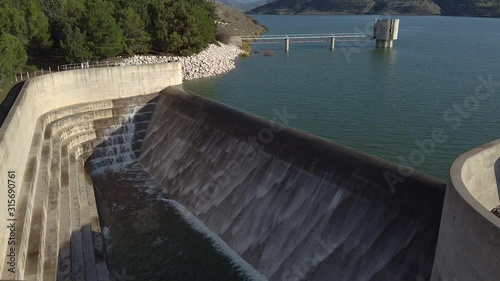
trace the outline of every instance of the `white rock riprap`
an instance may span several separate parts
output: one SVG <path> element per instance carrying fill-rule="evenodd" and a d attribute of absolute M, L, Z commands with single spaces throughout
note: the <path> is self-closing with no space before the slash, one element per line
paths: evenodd
<path fill-rule="evenodd" d="M 235 59 L 243 52 L 239 47 L 232 45 L 226 45 L 221 43 L 220 46 L 212 44 L 207 48 L 201 52 L 195 55 L 187 57 L 171 56 L 141 56 L 137 55 L 123 60 L 120 65 L 124 66 L 129 65 L 135 65 L 159 63 L 164 63 L 176 61 L 180 61 L 183 66 L 183 80 L 189 80 L 219 75 L 230 71 L 235 68 Z"/>

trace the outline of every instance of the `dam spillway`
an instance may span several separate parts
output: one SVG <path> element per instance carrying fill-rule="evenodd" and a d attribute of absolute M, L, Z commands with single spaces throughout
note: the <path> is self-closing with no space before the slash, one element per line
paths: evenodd
<path fill-rule="evenodd" d="M 156 178 L 171 196 L 196 216 L 269 280 L 324 280 L 333 276 L 336 280 L 413 280 L 429 278 L 440 219 L 433 214 L 440 213 L 444 193 L 440 182 L 426 177 L 411 179 L 401 188 L 391 192 L 383 173 L 396 168 L 387 163 L 365 158 L 354 151 L 290 129 L 275 133 L 272 141 L 252 146 L 249 140 L 258 136 L 260 131 L 271 126 L 268 122 L 201 98 L 190 96 L 179 90 L 171 89 L 160 95 L 159 108 L 155 113 L 142 148 L 140 162 L 152 176 Z M 418 204 L 425 200 L 427 208 L 423 211 Z M 323 247 L 319 254 L 314 252 Z"/>
<path fill-rule="evenodd" d="M 147 112 L 155 105 L 147 131 L 138 132 L 133 142 L 140 143 L 140 152 L 131 156 L 118 153 L 113 140 L 102 143 L 88 158 L 87 165 L 94 177 L 94 182 L 99 193 L 97 202 L 103 201 L 100 211 L 106 210 L 105 225 L 110 226 L 114 241 L 117 215 L 126 213 L 135 218 L 138 209 L 128 207 L 139 202 L 147 209 L 148 202 L 156 210 L 157 200 L 172 200 L 182 205 L 210 230 L 210 235 L 220 237 L 224 243 L 259 273 L 269 280 L 325 280 L 332 276 L 339 280 L 415 280 L 430 278 L 439 224 L 439 216 L 444 195 L 444 183 L 425 176 L 410 178 L 403 188 L 391 191 L 384 176 L 386 169 L 394 171 L 396 167 L 382 161 L 373 159 L 365 160 L 360 153 L 286 128 L 275 135 L 273 142 L 252 147 L 248 140 L 270 125 L 266 121 L 205 99 L 187 94 L 180 89 L 170 88 L 145 107 Z M 150 240 L 149 252 L 161 246 Z M 110 139 L 123 139 L 122 129 Z M 159 241 L 170 240 L 168 235 L 160 236 L 156 230 Z M 245 274 L 252 280 L 256 274 L 251 270 Z M 427 208 L 420 210 L 419 203 L 425 200 Z M 157 217 L 162 212 L 154 211 L 149 216 Z M 126 159 L 131 161 L 118 163 L 113 159 Z M 148 275 L 147 280 L 160 280 Z M 125 190 L 128 195 L 120 194 L 120 190 Z M 145 241 L 140 247 L 148 248 Z M 121 251 L 121 258 L 128 254 Z M 129 219 L 131 225 L 138 223 Z M 122 238 L 119 230 L 116 236 Z"/>
<path fill-rule="evenodd" d="M 393 186 L 387 180 L 386 173 L 399 174 L 398 166 L 383 160 L 293 129 L 281 126 L 221 104 L 187 93 L 177 86 L 160 91 L 168 86 L 180 84 L 180 64 L 172 64 L 75 71 L 32 79 L 26 83 L 2 127 L 0 145 L 2 160 L 1 173 L 15 172 L 18 178 L 16 249 L 16 274 L 10 273 L 7 240 L 9 233 L 1 232 L 3 259 L 1 271 L 3 279 L 50 280 L 117 280 L 130 274 L 136 280 L 419 280 L 455 280 L 457 257 L 448 244 L 457 220 L 450 219 L 450 211 L 460 199 L 450 197 L 445 201 L 445 182 L 417 172 Z M 479 253 L 473 242 L 461 237 L 453 237 L 464 244 L 455 246 Z M 488 281 L 496 269 L 489 265 L 482 269 Z M 447 227 L 442 229 L 442 208 Z M 488 150 L 489 160 L 498 150 Z M 485 239 L 484 246 L 494 240 Z M 1 201 L 8 197 L 2 193 Z"/>

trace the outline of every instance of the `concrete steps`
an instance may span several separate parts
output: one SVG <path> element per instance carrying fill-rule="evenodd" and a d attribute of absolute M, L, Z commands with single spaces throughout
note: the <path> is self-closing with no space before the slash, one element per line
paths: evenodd
<path fill-rule="evenodd" d="M 92 233 L 90 223 L 89 207 L 88 203 L 87 194 L 87 186 L 85 178 L 85 172 L 83 166 L 83 161 L 79 160 L 79 165 L 77 165 L 77 173 L 79 190 L 80 206 L 81 213 L 80 217 L 81 221 L 81 225 L 82 245 L 84 261 L 85 269 L 85 278 L 90 281 L 97 280 L 96 263 L 94 252 L 94 248 L 92 242 Z"/>
<path fill-rule="evenodd" d="M 43 275 L 38 277 L 39 265 L 44 263 L 44 252 L 36 249 L 45 248 L 42 232 L 45 236 L 48 229 L 42 224 L 47 218 L 43 213 L 48 205 L 44 205 L 50 183 L 54 181 L 50 179 L 52 166 L 50 157 L 52 153 L 50 143 L 45 140 L 46 125 L 64 117 L 87 111 L 91 120 L 101 118 L 96 116 L 92 112 L 105 109 L 124 108 L 132 104 L 140 105 L 145 104 L 150 100 L 135 98 L 157 92 L 171 85 L 180 85 L 182 81 L 182 67 L 180 63 L 170 63 L 142 66 L 129 66 L 110 68 L 85 69 L 60 72 L 31 79 L 16 89 L 15 98 L 9 106 L 8 116 L 5 114 L 0 134 L 0 153 L 3 165 L 0 165 L 2 175 L 13 170 L 16 174 L 16 252 L 17 262 L 14 274 L 8 264 L 10 248 L 7 242 L 10 231 L 6 228 L 0 232 L 0 279 L 10 280 L 21 279 L 42 279 Z M 56 213 L 62 213 L 66 206 L 62 201 L 57 203 Z M 55 220 L 64 226 L 58 228 L 65 229 L 67 222 L 60 216 Z M 8 208 L 1 208 L 0 213 L 1 217 L 7 217 Z M 67 240 L 58 229 L 58 242 Z M 62 179 L 59 184 L 59 192 L 63 192 L 65 184 Z M 0 195 L 2 202 L 6 202 L 8 197 L 3 191 Z M 62 163 L 57 169 L 63 174 L 64 168 Z M 127 100 L 119 100 L 125 96 Z M 67 257 L 67 252 L 61 254 Z"/>
<path fill-rule="evenodd" d="M 85 280 L 85 270 L 83 250 L 83 241 L 81 229 L 82 226 L 81 221 L 81 213 L 79 191 L 80 186 L 79 183 L 77 163 L 76 159 L 74 155 L 68 154 L 69 161 L 70 175 L 71 210 L 71 255 L 70 257 L 72 266 L 72 270 L 69 274 L 73 281 L 81 281 Z"/>
<path fill-rule="evenodd" d="M 72 106 L 51 112 L 40 117 L 30 152 L 29 172 L 22 183 L 27 185 L 26 193 L 20 194 L 20 208 L 18 214 L 23 232 L 19 236 L 18 271 L 17 278 L 28 280 L 108 280 L 104 247 L 91 177 L 86 172 L 84 166 L 86 158 L 93 149 L 105 142 L 112 146 L 116 142 L 130 141 L 133 136 L 128 127 L 122 124 L 132 121 L 127 117 L 141 109 L 141 113 L 134 119 L 134 131 L 138 130 L 139 138 L 143 137 L 154 107 L 154 103 L 141 107 L 154 97 L 150 95 L 130 99 L 99 102 Z M 135 153 L 132 148 L 129 153 Z"/>

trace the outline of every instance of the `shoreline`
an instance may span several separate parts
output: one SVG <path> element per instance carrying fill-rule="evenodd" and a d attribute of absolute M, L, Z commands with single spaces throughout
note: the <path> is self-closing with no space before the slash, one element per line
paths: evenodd
<path fill-rule="evenodd" d="M 186 57 L 178 56 L 160 56 L 136 55 L 122 60 L 119 64 L 120 66 L 135 65 L 150 64 L 174 62 L 182 62 L 182 67 L 183 81 L 193 80 L 194 79 L 212 77 L 226 73 L 234 69 L 236 59 L 241 55 L 246 53 L 245 51 L 235 45 L 219 43 L 219 46 L 212 44 L 198 54 Z"/>
<path fill-rule="evenodd" d="M 117 66 L 126 66 L 133 65 L 152 64 L 174 62 L 182 62 L 182 71 L 183 81 L 187 81 L 195 79 L 211 77 L 224 74 L 236 68 L 235 62 L 237 58 L 243 55 L 249 55 L 246 51 L 237 46 L 230 44 L 225 44 L 218 42 L 219 46 L 215 44 L 211 44 L 205 49 L 199 53 L 188 57 L 176 56 L 135 55 L 131 57 L 122 59 L 117 62 Z M 21 81 L 10 84 L 3 89 L 0 88 L 0 104 L 4 101 L 8 94 L 16 84 L 21 82 Z M 47 72 L 44 74 L 48 74 L 51 72 Z"/>

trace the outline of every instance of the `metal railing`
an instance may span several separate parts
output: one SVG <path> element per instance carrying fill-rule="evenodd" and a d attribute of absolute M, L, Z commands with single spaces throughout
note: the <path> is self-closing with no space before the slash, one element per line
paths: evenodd
<path fill-rule="evenodd" d="M 121 65 L 117 62 L 103 61 L 104 62 L 98 61 L 93 62 L 84 62 L 80 63 L 72 64 L 59 65 L 55 67 L 49 67 L 46 69 L 43 68 L 38 70 L 22 72 L 15 75 L 13 83 L 23 81 L 35 77 L 56 72 L 72 70 L 81 69 L 99 68 L 104 67 L 116 67 Z"/>
<path fill-rule="evenodd" d="M 333 38 L 338 42 L 345 41 L 363 41 L 371 39 L 369 36 L 363 33 L 333 33 L 331 34 L 305 34 L 283 35 L 265 35 L 257 37 L 242 37 L 241 40 L 248 43 L 253 44 L 263 44 L 280 43 L 288 40 L 290 42 L 327 42 Z"/>

